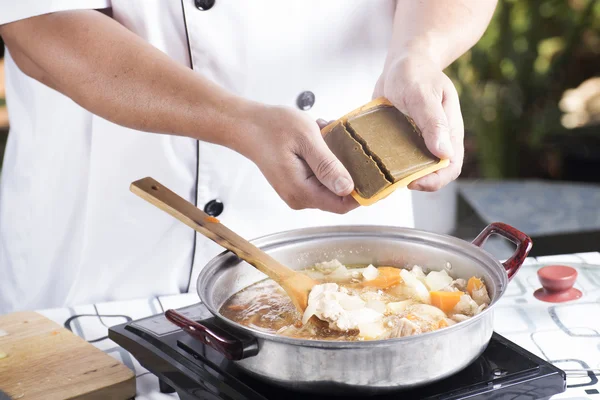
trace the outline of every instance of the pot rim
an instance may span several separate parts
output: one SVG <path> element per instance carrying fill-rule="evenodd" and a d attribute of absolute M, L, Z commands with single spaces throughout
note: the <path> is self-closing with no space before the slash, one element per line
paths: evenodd
<path fill-rule="evenodd" d="M 368 225 L 340 225 L 302 228 L 282 231 L 258 237 L 249 241 L 263 250 L 283 245 L 295 240 L 299 241 L 310 240 L 323 236 L 358 236 L 362 234 L 375 233 L 399 237 L 403 235 L 424 236 L 428 238 L 441 240 L 451 246 L 463 248 L 465 252 L 480 261 L 495 265 L 500 272 L 502 278 L 499 287 L 498 293 L 492 300 L 488 307 L 475 316 L 451 326 L 425 333 L 397 338 L 362 341 L 347 341 L 317 340 L 296 338 L 259 331 L 230 320 L 219 313 L 205 298 L 201 282 L 216 274 L 228 260 L 243 261 L 230 251 L 226 250 L 216 256 L 201 270 L 197 279 L 196 291 L 203 305 L 220 321 L 235 329 L 259 339 L 307 347 L 336 349 L 345 348 L 360 348 L 383 347 L 395 344 L 418 341 L 434 335 L 449 334 L 454 331 L 458 331 L 478 322 L 488 314 L 493 312 L 493 307 L 503 295 L 509 280 L 507 272 L 501 263 L 484 249 L 470 242 L 448 235 L 411 228 L 381 225 Z M 386 230 L 385 234 L 381 232 L 382 228 Z"/>

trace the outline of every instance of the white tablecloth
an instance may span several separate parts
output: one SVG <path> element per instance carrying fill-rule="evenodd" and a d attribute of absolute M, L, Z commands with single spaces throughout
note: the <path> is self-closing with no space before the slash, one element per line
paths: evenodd
<path fill-rule="evenodd" d="M 495 307 L 495 331 L 540 357 L 553 363 L 563 369 L 600 368 L 600 252 L 572 255 L 544 257 L 528 260 L 511 282 L 504 296 Z M 43 310 L 38 312 L 62 325 L 67 324 L 73 332 L 122 362 L 135 371 L 137 378 L 137 400 L 159 400 L 178 398 L 176 394 L 165 395 L 159 392 L 157 378 L 146 370 L 128 353 L 106 337 L 108 327 L 160 313 L 170 308 L 179 308 L 199 302 L 198 296 L 195 293 L 119 302 L 103 303 L 60 309 Z M 536 300 L 532 293 L 540 286 L 536 273 L 542 264 L 559 263 L 573 266 L 580 272 L 575 286 L 583 292 L 583 298 L 572 302 L 560 304 L 546 303 Z M 568 390 L 554 399 L 579 399 L 600 400 L 600 386 L 597 377 L 593 379 L 588 376 L 568 376 Z"/>

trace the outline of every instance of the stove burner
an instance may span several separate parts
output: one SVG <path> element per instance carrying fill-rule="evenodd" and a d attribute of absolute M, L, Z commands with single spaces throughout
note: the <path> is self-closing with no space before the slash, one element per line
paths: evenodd
<path fill-rule="evenodd" d="M 163 314 L 109 328 L 109 337 L 128 351 L 147 369 L 159 378 L 161 391 L 165 393 L 177 392 L 182 400 L 207 399 L 244 400 L 248 399 L 267 400 L 275 399 L 296 400 L 306 399 L 319 400 L 332 397 L 296 392 L 275 386 L 250 376 L 220 354 L 187 334 L 167 320 Z M 478 359 L 462 371 L 444 380 L 415 389 L 368 397 L 379 400 L 406 398 L 415 399 L 444 400 L 467 399 L 473 400 L 494 399 L 546 399 L 566 390 L 566 377 L 564 372 L 495 333 L 486 350 Z M 193 320 L 211 319 L 211 313 L 200 304 L 177 310 Z"/>

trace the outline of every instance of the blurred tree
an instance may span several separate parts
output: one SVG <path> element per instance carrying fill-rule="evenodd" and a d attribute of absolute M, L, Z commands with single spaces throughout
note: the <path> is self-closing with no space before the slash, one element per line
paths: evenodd
<path fill-rule="evenodd" d="M 472 157 L 476 154 L 480 174 L 489 178 L 510 178 L 519 176 L 519 156 L 525 151 L 537 148 L 541 145 L 546 134 L 567 131 L 560 123 L 561 117 L 559 102 L 566 89 L 575 87 L 591 76 L 597 75 L 600 70 L 600 0 L 500 0 L 494 17 L 486 33 L 473 49 L 449 67 L 447 73 L 454 82 L 460 95 L 467 134 L 476 140 L 467 144 L 467 156 Z"/>

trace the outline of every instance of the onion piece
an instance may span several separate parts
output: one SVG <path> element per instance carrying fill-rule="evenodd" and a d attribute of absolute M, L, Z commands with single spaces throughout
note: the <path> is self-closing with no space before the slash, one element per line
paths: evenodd
<path fill-rule="evenodd" d="M 411 313 L 419 317 L 424 319 L 435 320 L 445 319 L 446 315 L 443 311 L 436 307 L 426 304 L 416 304 L 411 307 Z"/>
<path fill-rule="evenodd" d="M 449 276 L 445 270 L 440 271 L 432 271 L 427 275 L 426 280 L 426 284 L 430 291 L 438 291 L 452 284 L 453 278 Z"/>
<path fill-rule="evenodd" d="M 426 282 L 426 275 L 421 267 L 417 265 L 415 265 L 410 271 L 413 275 L 423 283 L 425 284 Z"/>
<path fill-rule="evenodd" d="M 367 302 L 366 307 L 374 310 L 381 314 L 385 313 L 386 309 L 386 304 L 383 302 L 379 300 L 371 300 Z"/>
<path fill-rule="evenodd" d="M 419 280 L 408 270 L 402 269 L 400 272 L 401 277 L 403 280 L 411 295 L 423 303 L 430 304 L 430 297 L 429 292 L 426 286 Z"/>
<path fill-rule="evenodd" d="M 408 308 L 409 307 L 414 304 L 414 300 L 409 299 L 405 300 L 396 302 L 391 302 L 386 305 L 386 310 L 388 313 L 395 314 L 399 314 L 405 312 Z"/>
<path fill-rule="evenodd" d="M 359 323 L 358 325 L 360 333 L 359 334 L 360 337 L 366 340 L 372 340 L 377 339 L 385 333 L 386 329 L 385 329 L 382 321 L 378 319 L 378 321 L 366 323 Z"/>
<path fill-rule="evenodd" d="M 364 280 L 369 281 L 376 279 L 379 275 L 379 271 L 372 265 L 367 266 L 362 273 Z"/>
<path fill-rule="evenodd" d="M 337 281 L 344 281 L 350 279 L 351 275 L 350 271 L 343 265 L 338 266 L 335 270 L 328 275 L 328 278 Z"/>

